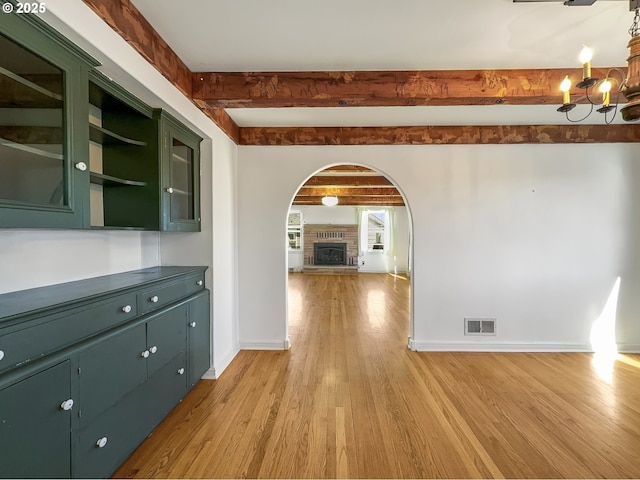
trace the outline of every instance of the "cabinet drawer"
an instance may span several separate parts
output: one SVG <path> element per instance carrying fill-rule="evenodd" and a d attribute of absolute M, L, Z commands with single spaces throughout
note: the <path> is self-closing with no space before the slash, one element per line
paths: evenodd
<path fill-rule="evenodd" d="M 180 400 L 186 392 L 186 374 L 184 370 L 186 361 L 183 353 L 173 359 L 145 383 L 125 397 L 117 404 L 95 419 L 90 426 L 80 432 L 77 451 L 74 455 L 75 460 L 74 477 L 83 478 L 104 478 L 110 476 L 141 442 L 159 423 L 164 417 Z"/>
<path fill-rule="evenodd" d="M 145 290 L 138 295 L 137 300 L 139 313 L 146 313 L 157 309 L 200 291 L 204 289 L 204 273 L 200 273 L 195 275 L 189 276 L 178 282 L 167 284 L 162 284 L 150 289 Z"/>
<path fill-rule="evenodd" d="M 133 318 L 137 315 L 136 295 L 132 293 L 95 303 L 90 308 L 79 308 L 53 315 L 46 321 L 20 330 L 5 334 L 0 329 L 0 351 L 4 352 L 4 357 L 0 361 L 0 371 L 46 355 L 88 337 Z"/>

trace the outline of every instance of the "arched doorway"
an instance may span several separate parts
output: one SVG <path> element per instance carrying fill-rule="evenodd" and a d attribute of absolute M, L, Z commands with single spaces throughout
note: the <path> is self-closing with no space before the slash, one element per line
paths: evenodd
<path fill-rule="evenodd" d="M 333 295 L 328 290 L 328 279 L 319 275 L 333 275 L 333 284 L 342 283 L 344 288 L 366 289 L 367 301 L 359 307 L 360 311 L 367 310 L 371 318 L 376 318 L 375 307 L 385 310 L 395 308 L 404 312 L 403 329 L 404 340 L 413 338 L 413 310 L 411 302 L 413 261 L 412 255 L 413 237 L 411 213 L 405 197 L 398 185 L 384 173 L 365 165 L 347 164 L 334 164 L 314 173 L 302 183 L 291 201 L 287 219 L 287 336 L 295 344 L 296 329 L 301 328 L 300 323 L 306 314 L 303 310 L 309 307 L 309 296 L 316 296 L 311 290 L 322 284 L 326 301 L 334 301 L 345 292 L 339 290 Z M 366 281 L 356 282 L 343 276 L 372 274 Z M 326 197 L 337 197 L 337 206 L 327 206 L 321 201 Z M 314 280 L 299 275 L 317 275 Z M 406 295 L 405 303 L 395 296 Z M 342 306 L 350 302 L 341 297 Z M 384 300 L 392 298 L 393 307 Z M 378 292 L 378 300 L 372 292 Z M 313 308 L 324 308 L 318 304 Z"/>

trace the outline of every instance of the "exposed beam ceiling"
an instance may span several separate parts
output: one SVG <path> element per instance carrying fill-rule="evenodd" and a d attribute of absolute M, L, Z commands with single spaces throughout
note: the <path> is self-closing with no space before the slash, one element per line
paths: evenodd
<path fill-rule="evenodd" d="M 340 107 L 429 105 L 477 106 L 481 108 L 501 102 L 500 110 L 515 105 L 553 105 L 559 102 L 558 83 L 565 74 L 575 78 L 580 72 L 577 68 L 469 70 L 436 70 L 234 73 L 193 73 L 129 0 L 83 0 L 91 8 L 197 105 L 236 143 L 242 145 L 373 145 L 404 144 L 563 143 L 638 142 L 638 128 L 634 125 L 508 125 L 399 126 L 383 125 L 364 127 L 272 127 L 238 126 L 227 111 L 241 107 L 308 107 L 332 106 L 340 111 Z M 501 12 L 507 7 L 495 1 L 490 8 Z M 605 76 L 607 68 L 594 69 L 594 75 Z M 572 100 L 580 103 L 579 91 L 574 90 Z M 517 16 L 512 21 L 514 26 L 521 22 Z M 472 1 L 467 8 L 477 5 Z M 599 10 L 608 13 L 608 7 Z M 437 8 L 444 8 L 444 1 Z"/>
<path fill-rule="evenodd" d="M 438 24 L 446 19 L 432 11 L 451 12 L 449 1 L 430 2 L 427 21 L 436 23 L 427 28 L 423 23 L 413 33 L 434 31 L 441 45 L 420 51 L 420 55 L 433 70 L 407 69 L 362 69 L 335 71 L 193 72 L 129 0 L 82 0 L 219 126 L 238 145 L 372 145 L 636 142 L 640 140 L 640 126 L 631 124 L 603 125 L 555 124 L 566 122 L 559 114 L 546 121 L 554 124 L 534 123 L 530 114 L 516 113 L 529 124 L 523 125 L 513 112 L 545 105 L 552 109 L 560 101 L 559 84 L 566 74 L 576 83 L 581 70 L 551 54 L 548 46 L 553 43 L 539 31 L 532 46 L 518 36 L 520 32 L 535 31 L 530 25 L 547 23 L 546 13 L 534 6 L 515 9 L 495 0 L 490 5 L 464 0 L 463 16 L 487 26 L 493 25 L 496 13 L 514 15 L 508 20 L 512 35 L 508 43 L 500 35 L 505 30 L 486 28 L 473 40 L 464 34 L 464 22 L 455 35 L 455 42 L 446 40 L 449 29 Z M 320 205 L 323 195 L 338 195 L 340 205 L 373 206 L 402 206 L 404 202 L 399 192 L 384 176 L 363 167 L 331 167 L 311 177 L 296 195 L 293 205 Z M 368 117 L 361 123 L 314 123 L 319 115 L 307 113 L 301 123 L 254 123 L 257 116 L 250 113 L 239 115 L 242 127 L 234 121 L 234 112 L 282 109 L 301 112 L 308 108 L 324 110 L 324 118 L 335 118 L 333 112 L 363 109 Z M 193 28 L 188 32 L 174 26 L 174 18 L 186 12 L 186 7 L 169 4 L 162 8 L 179 8 L 171 16 L 167 32 L 192 65 L 206 65 L 192 59 L 203 52 L 198 41 L 185 44 L 184 35 L 198 39 L 203 29 Z M 565 32 L 568 20 L 583 42 L 594 44 L 582 35 L 602 23 L 599 16 L 579 18 L 584 10 L 569 14 L 563 9 L 555 11 L 548 23 L 558 23 Z M 490 60 L 474 64 L 502 66 L 495 69 L 469 69 L 449 59 L 463 51 L 467 60 L 475 46 L 475 52 L 498 52 L 493 58 L 510 58 L 507 64 Z M 418 123 L 384 123 L 384 119 L 398 120 L 393 115 L 381 114 L 376 108 L 430 108 L 430 119 L 422 112 L 409 117 Z M 358 43 L 368 46 L 367 50 L 348 58 L 359 59 L 372 51 L 384 56 L 374 37 Z M 546 68 L 524 68 L 537 56 L 544 55 Z M 144 0 L 137 1 L 152 9 L 147 12 L 158 22 L 159 7 Z M 611 20 L 613 9 L 602 5 L 588 12 L 600 12 Z M 585 103 L 582 92 L 574 88 L 571 101 Z M 230 5 L 224 11 L 234 18 L 243 8 Z M 385 41 L 391 45 L 402 36 L 386 32 Z M 608 68 L 594 68 L 592 76 L 605 77 Z M 225 45 L 224 49 L 205 49 L 208 54 L 218 55 L 233 46 Z M 218 12 L 219 6 L 202 2 L 198 7 Z M 625 58 L 604 55 L 619 65 Z M 470 116 L 467 106 L 483 113 Z M 440 113 L 442 108 L 453 108 L 455 112 Z M 275 41 L 275 36 L 266 36 L 265 42 Z M 288 49 L 288 58 L 299 58 Z M 472 19 L 487 14 L 491 19 Z M 442 123 L 446 118 L 453 119 L 453 124 Z M 415 42 L 403 50 L 413 51 Z M 381 8 L 381 4 L 371 5 L 372 10 Z M 518 61 L 523 53 L 529 60 Z M 190 15 L 188 22 L 199 22 Z M 264 8 L 260 2 L 254 8 Z"/>
<path fill-rule="evenodd" d="M 384 176 L 379 173 L 365 167 L 355 166 L 337 166 L 328 168 L 308 179 L 298 192 L 292 205 L 322 205 L 321 201 L 323 196 L 338 196 L 340 206 L 403 206 L 404 202 L 402 196 L 391 182 Z"/>

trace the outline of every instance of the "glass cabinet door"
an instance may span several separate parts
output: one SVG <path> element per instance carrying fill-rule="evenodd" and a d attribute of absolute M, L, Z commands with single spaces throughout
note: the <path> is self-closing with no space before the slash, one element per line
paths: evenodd
<path fill-rule="evenodd" d="M 26 15 L 4 14 L 0 19 L 0 227 L 37 227 L 76 228 L 86 223 L 84 201 L 88 196 L 88 135 L 87 74 L 93 60 L 55 31 L 44 28 L 34 28 L 35 20 Z"/>
<path fill-rule="evenodd" d="M 65 134 L 64 116 L 65 106 L 63 71 L 40 57 L 0 35 L 0 51 L 4 52 L 0 58 L 0 173 L 0 198 L 4 201 L 43 206 L 65 206 L 64 142 Z"/>
<path fill-rule="evenodd" d="M 163 138 L 161 193 L 162 197 L 161 230 L 168 231 L 200 231 L 200 151 L 199 146 L 202 139 L 177 120 L 164 111 L 160 110 L 153 115 L 159 116 Z"/>
<path fill-rule="evenodd" d="M 193 190 L 194 184 L 194 150 L 176 138 L 172 138 L 170 165 L 170 185 L 171 191 L 170 204 L 170 216 L 172 222 L 191 221 L 195 220 L 194 211 L 194 194 Z"/>

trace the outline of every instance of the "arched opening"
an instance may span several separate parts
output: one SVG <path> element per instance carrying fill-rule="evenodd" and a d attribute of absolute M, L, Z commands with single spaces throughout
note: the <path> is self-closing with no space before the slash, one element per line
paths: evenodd
<path fill-rule="evenodd" d="M 286 284 L 287 306 L 287 338 L 295 345 L 297 335 L 314 335 L 304 322 L 313 322 L 314 314 L 334 319 L 338 316 L 359 316 L 365 327 L 394 329 L 394 335 L 401 337 L 403 343 L 413 338 L 413 253 L 413 232 L 410 208 L 399 186 L 384 173 L 364 165 L 348 164 L 334 164 L 312 174 L 299 187 L 290 204 L 287 219 L 287 280 Z M 337 198 L 337 204 L 333 206 L 322 204 L 325 197 Z"/>

